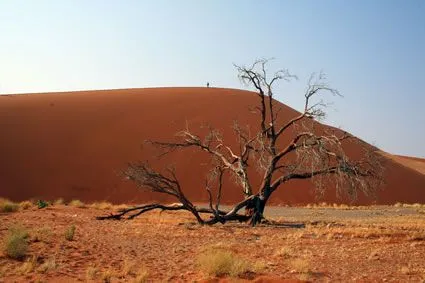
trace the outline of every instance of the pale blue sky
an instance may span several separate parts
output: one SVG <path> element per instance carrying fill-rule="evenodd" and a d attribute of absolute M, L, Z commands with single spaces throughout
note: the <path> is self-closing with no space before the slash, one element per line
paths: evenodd
<path fill-rule="evenodd" d="M 341 127 L 389 152 L 425 157 L 425 1 L 315 1 L 259 1 L 215 0 L 171 1 L 45 0 L 0 0 L 0 93 L 11 93 L 163 86 L 201 86 L 208 81 L 214 86 L 221 87 L 242 88 L 231 63 L 248 64 L 260 57 L 276 57 L 272 67 L 286 67 L 299 76 L 299 81 L 281 86 L 277 99 L 297 109 L 301 108 L 305 84 L 311 72 L 323 70 L 327 73 L 331 84 L 340 90 L 344 98 L 328 97 L 334 103 L 325 122 Z"/>

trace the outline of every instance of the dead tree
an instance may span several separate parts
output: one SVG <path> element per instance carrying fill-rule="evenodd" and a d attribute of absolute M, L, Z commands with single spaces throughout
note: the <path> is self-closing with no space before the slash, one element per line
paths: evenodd
<path fill-rule="evenodd" d="M 254 88 L 260 101 L 256 109 L 259 116 L 259 131 L 254 135 L 236 122 L 233 127 L 239 145 L 236 150 L 225 144 L 219 132 L 211 128 L 203 139 L 187 128 L 177 134 L 177 141 L 169 142 L 149 141 L 155 146 L 161 149 L 164 154 L 177 150 L 183 150 L 187 148 L 195 148 L 211 156 L 211 170 L 205 185 L 209 198 L 209 208 L 197 208 L 185 195 L 173 169 L 168 169 L 164 174 L 151 168 L 146 162 L 130 164 L 123 174 L 141 188 L 173 196 L 179 203 L 172 205 L 152 204 L 131 208 L 116 214 L 99 217 L 99 219 L 119 219 L 125 215 L 133 218 L 143 213 L 154 209 L 169 210 L 186 210 L 193 214 L 199 223 L 206 224 L 224 223 L 230 221 L 247 221 L 253 226 L 262 221 L 264 209 L 271 195 L 285 183 L 298 179 L 311 179 L 319 194 L 330 184 L 336 184 L 337 194 L 356 198 L 359 191 L 369 195 L 373 193 L 381 179 L 382 167 L 376 154 L 371 149 L 360 159 L 352 160 L 344 153 L 343 142 L 356 139 L 347 133 L 337 129 L 326 130 L 313 120 L 323 117 L 325 113 L 323 109 L 325 105 L 321 100 L 313 104 L 313 100 L 327 92 L 339 96 L 339 91 L 327 85 L 324 73 L 315 74 L 311 76 L 304 94 L 305 103 L 303 112 L 288 121 L 278 120 L 280 109 L 274 98 L 273 86 L 280 81 L 287 81 L 297 78 L 285 70 L 280 70 L 270 77 L 266 69 L 268 60 L 262 59 L 249 66 L 235 66 L 242 83 Z M 220 210 L 221 195 L 223 187 L 223 176 L 226 172 L 232 174 L 243 191 L 244 198 L 229 211 Z M 262 177 L 261 185 L 257 188 L 252 187 L 248 170 L 249 166 L 256 166 Z M 283 136 L 290 137 L 289 142 L 283 143 Z M 242 209 L 246 210 L 244 214 L 239 213 Z M 208 214 L 206 219 L 202 214 Z"/>

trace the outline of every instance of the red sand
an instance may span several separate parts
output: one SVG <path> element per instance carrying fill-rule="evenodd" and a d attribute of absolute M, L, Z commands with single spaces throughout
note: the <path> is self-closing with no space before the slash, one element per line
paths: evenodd
<path fill-rule="evenodd" d="M 77 198 L 84 201 L 107 200 L 114 202 L 145 202 L 153 200 L 174 201 L 161 195 L 139 191 L 132 183 L 123 181 L 116 173 L 130 161 L 152 159 L 154 151 L 142 144 L 145 139 L 170 140 L 177 131 L 183 129 L 187 120 L 192 131 L 202 133 L 201 125 L 207 123 L 222 131 L 226 142 L 236 144 L 231 127 L 235 119 L 242 125 L 250 124 L 253 131 L 258 127 L 257 115 L 250 110 L 259 103 L 255 93 L 240 90 L 209 88 L 157 88 L 152 89 L 138 89 L 0 96 L 0 196 L 16 200 L 35 198 L 54 199 L 61 197 L 66 199 Z M 377 203 L 381 204 L 425 202 L 425 175 L 401 164 L 392 158 L 386 158 L 386 184 L 375 201 L 361 198 L 357 204 Z M 208 199 L 203 185 L 207 159 L 204 154 L 188 150 L 175 153 L 173 157 L 183 188 L 192 200 L 202 203 Z M 288 182 L 275 193 L 270 201 L 275 204 L 302 204 L 315 202 L 309 181 Z M 242 199 L 240 191 L 229 181 L 224 197 L 227 203 Z M 281 119 L 286 121 L 298 113 L 294 110 L 282 104 Z M 351 155 L 359 153 L 359 146 L 346 144 L 346 149 Z M 339 202 L 332 193 L 328 193 L 322 201 Z M 163 165 L 165 161 L 152 161 L 152 165 Z M 259 177 L 258 173 L 253 183 L 258 185 Z"/>

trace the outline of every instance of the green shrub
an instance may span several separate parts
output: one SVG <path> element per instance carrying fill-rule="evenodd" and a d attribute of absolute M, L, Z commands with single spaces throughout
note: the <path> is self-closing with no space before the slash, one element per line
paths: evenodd
<path fill-rule="evenodd" d="M 29 235 L 26 229 L 20 226 L 15 226 L 10 228 L 4 240 L 4 250 L 7 256 L 11 258 L 20 260 L 24 258 L 27 252 L 28 248 L 28 243 L 27 239 Z"/>
<path fill-rule="evenodd" d="M 40 209 L 44 208 L 48 206 L 48 202 L 47 202 L 43 200 L 38 200 L 37 203 L 37 207 Z"/>
<path fill-rule="evenodd" d="M 74 238 L 75 231 L 76 229 L 75 225 L 72 225 L 68 227 L 65 232 L 65 239 L 69 241 L 72 241 Z"/>

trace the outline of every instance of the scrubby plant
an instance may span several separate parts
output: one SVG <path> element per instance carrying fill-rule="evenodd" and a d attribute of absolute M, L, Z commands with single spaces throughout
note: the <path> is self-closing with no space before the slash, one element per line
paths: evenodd
<path fill-rule="evenodd" d="M 73 200 L 67 205 L 79 208 L 84 208 L 85 206 L 85 205 L 82 201 L 75 199 Z"/>
<path fill-rule="evenodd" d="M 54 257 L 52 257 L 48 259 L 42 264 L 41 264 L 37 270 L 38 271 L 41 273 L 46 273 L 52 270 L 55 270 L 58 266 Z"/>
<path fill-rule="evenodd" d="M 89 280 L 94 280 L 96 278 L 98 271 L 98 269 L 97 268 L 93 266 L 89 266 L 86 271 L 86 279 Z"/>
<path fill-rule="evenodd" d="M 145 267 L 142 267 L 137 273 L 136 277 L 134 281 L 136 283 L 143 283 L 148 282 L 149 272 Z"/>
<path fill-rule="evenodd" d="M 17 271 L 21 274 L 24 275 L 30 273 L 34 271 L 37 265 L 37 257 L 35 256 L 33 256 L 26 261 L 19 267 Z"/>
<path fill-rule="evenodd" d="M 26 229 L 20 226 L 14 226 L 9 228 L 8 232 L 5 237 L 4 242 L 4 251 L 6 255 L 13 259 L 22 260 L 26 256 L 28 248 L 28 237 L 29 235 Z"/>
<path fill-rule="evenodd" d="M 49 205 L 47 201 L 42 200 L 38 200 L 37 202 L 37 206 L 40 210 L 41 209 L 45 208 Z"/>
<path fill-rule="evenodd" d="M 48 242 L 51 236 L 52 236 L 52 232 L 50 227 L 39 227 L 35 229 L 34 229 L 31 234 L 31 240 L 35 242 Z"/>
<path fill-rule="evenodd" d="M 110 209 L 113 207 L 112 203 L 104 201 L 102 202 L 95 202 L 90 205 L 91 208 L 97 209 L 101 210 Z"/>
<path fill-rule="evenodd" d="M 7 199 L 4 199 L 0 198 L 0 212 L 15 212 L 19 210 L 19 206 L 18 204 L 11 201 Z"/>
<path fill-rule="evenodd" d="M 201 270 L 209 275 L 216 276 L 230 275 L 231 276 L 236 277 L 253 270 L 253 268 L 244 260 L 236 255 L 232 252 L 227 250 L 214 248 L 208 248 L 198 256 L 198 265 Z"/>
<path fill-rule="evenodd" d="M 65 234 L 65 239 L 69 241 L 72 241 L 74 238 L 76 227 L 75 225 L 73 225 L 69 226 L 66 230 L 64 236 Z"/>
<path fill-rule="evenodd" d="M 101 277 L 101 281 L 105 283 L 107 283 L 111 282 L 114 275 L 114 272 L 110 269 L 109 269 L 102 272 Z"/>
<path fill-rule="evenodd" d="M 32 207 L 33 205 L 34 204 L 30 201 L 23 201 L 19 203 L 19 207 L 23 210 L 26 210 Z"/>
<path fill-rule="evenodd" d="M 64 199 L 62 198 L 60 198 L 54 201 L 54 205 L 63 205 L 64 203 Z"/>

